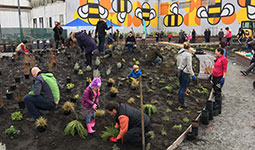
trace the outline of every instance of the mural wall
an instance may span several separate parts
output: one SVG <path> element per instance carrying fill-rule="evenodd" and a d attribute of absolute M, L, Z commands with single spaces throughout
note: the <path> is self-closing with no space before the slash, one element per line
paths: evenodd
<path fill-rule="evenodd" d="M 242 21 L 248 21 L 255 20 L 255 0 L 161 0 L 159 5 L 158 0 L 66 0 L 67 6 L 67 19 L 69 22 L 78 18 L 95 26 L 99 19 L 100 18 L 105 18 L 111 21 L 115 24 L 120 25 L 124 27 L 123 31 L 127 32 L 132 29 L 138 32 L 142 30 L 142 20 L 144 19 L 149 32 L 160 30 L 178 32 L 178 30 L 182 29 L 188 32 L 195 28 L 199 34 L 202 34 L 205 28 L 210 28 L 215 35 L 220 28 L 224 28 L 228 26 L 236 33 Z"/>

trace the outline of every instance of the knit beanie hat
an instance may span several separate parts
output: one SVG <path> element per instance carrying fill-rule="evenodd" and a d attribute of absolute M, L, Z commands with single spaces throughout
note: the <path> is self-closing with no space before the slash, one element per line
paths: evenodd
<path fill-rule="evenodd" d="M 91 88 L 100 88 L 101 86 L 101 79 L 99 78 L 94 78 L 90 85 Z"/>

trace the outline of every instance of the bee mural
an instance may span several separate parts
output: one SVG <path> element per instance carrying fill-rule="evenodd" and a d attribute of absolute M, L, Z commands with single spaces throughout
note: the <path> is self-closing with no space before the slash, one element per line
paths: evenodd
<path fill-rule="evenodd" d="M 87 0 L 87 2 L 86 4 L 79 7 L 77 11 L 79 16 L 83 19 L 88 19 L 88 22 L 93 25 L 96 25 L 100 18 L 102 18 L 104 19 L 108 17 L 109 13 L 109 11 L 105 8 L 99 4 L 99 0 Z"/>
<path fill-rule="evenodd" d="M 117 13 L 117 18 L 120 23 L 123 23 L 125 21 L 127 14 L 131 12 L 132 10 L 132 2 L 129 0 L 113 0 L 112 3 L 112 7 L 113 11 Z"/>
<path fill-rule="evenodd" d="M 151 8 L 148 2 L 145 2 L 143 3 L 141 8 L 137 7 L 139 8 L 136 8 L 135 12 L 135 16 L 140 19 L 143 20 L 144 18 L 147 28 L 150 24 L 150 21 L 154 19 L 156 17 L 156 13 L 155 9 Z"/>
<path fill-rule="evenodd" d="M 221 19 L 221 17 L 228 17 L 232 16 L 235 12 L 235 8 L 233 4 L 229 3 L 225 4 L 222 9 L 222 0 L 215 0 L 215 4 L 209 5 L 207 10 L 205 6 L 203 6 L 199 7 L 197 11 L 197 17 L 200 18 L 207 18 L 209 23 L 209 24 L 214 25 L 218 24 Z"/>
<path fill-rule="evenodd" d="M 255 18 L 255 0 L 238 0 L 238 4 L 242 7 L 246 7 L 247 9 L 247 16 L 250 20 L 254 20 Z"/>
<path fill-rule="evenodd" d="M 180 13 L 179 15 L 179 6 L 176 2 L 172 4 L 171 3 L 170 10 L 170 14 L 165 16 L 163 20 L 164 25 L 167 27 L 174 27 L 181 26 L 183 22 L 183 17 Z"/>

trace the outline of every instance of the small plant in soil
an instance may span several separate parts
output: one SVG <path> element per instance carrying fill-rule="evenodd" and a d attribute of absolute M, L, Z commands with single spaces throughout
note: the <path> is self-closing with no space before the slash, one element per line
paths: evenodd
<path fill-rule="evenodd" d="M 123 61 L 121 62 L 126 63 L 126 60 L 124 59 L 121 60 Z"/>
<path fill-rule="evenodd" d="M 169 100 L 168 99 L 167 103 L 170 107 L 171 106 L 173 105 L 173 101 Z"/>
<path fill-rule="evenodd" d="M 154 99 L 152 99 L 151 102 L 151 104 L 158 104 L 158 101 Z"/>
<path fill-rule="evenodd" d="M 40 118 L 36 120 L 35 125 L 38 131 L 40 132 L 44 132 L 46 130 L 47 124 L 47 119 L 46 119 L 42 117 L 40 117 Z"/>
<path fill-rule="evenodd" d="M 178 125 L 174 125 L 172 128 L 176 130 L 181 131 L 182 129 L 182 125 L 180 124 Z"/>
<path fill-rule="evenodd" d="M 151 117 L 151 115 L 156 113 L 157 111 L 157 109 L 155 105 L 150 104 L 146 104 L 146 106 L 145 104 L 143 109 L 146 114 L 150 117 Z"/>
<path fill-rule="evenodd" d="M 121 62 L 118 62 L 117 64 L 117 68 L 120 69 L 122 68 L 122 66 Z"/>
<path fill-rule="evenodd" d="M 95 78 L 99 78 L 100 76 L 101 75 L 99 70 L 97 69 L 93 71 L 93 77 Z"/>
<path fill-rule="evenodd" d="M 182 120 L 186 123 L 190 122 L 188 121 L 190 120 L 186 117 Z"/>
<path fill-rule="evenodd" d="M 170 77 L 167 79 L 171 82 L 175 80 L 175 78 L 174 77 Z"/>
<path fill-rule="evenodd" d="M 133 58 L 133 61 L 136 62 L 136 58 Z"/>
<path fill-rule="evenodd" d="M 81 138 L 84 139 L 88 136 L 88 132 L 87 131 L 81 123 L 77 120 L 74 120 L 69 123 L 67 125 L 64 131 L 65 133 L 65 135 L 70 135 L 75 136 L 76 133 L 78 133 Z"/>
<path fill-rule="evenodd" d="M 181 111 L 183 110 L 183 108 L 179 106 L 180 107 L 176 108 L 176 110 Z"/>
<path fill-rule="evenodd" d="M 171 86 L 167 86 L 162 88 L 160 89 L 162 90 L 166 90 L 164 91 L 172 92 L 173 91 L 173 87 Z"/>
<path fill-rule="evenodd" d="M 92 69 L 89 65 L 88 67 L 87 65 L 86 70 L 88 72 L 92 71 Z"/>
<path fill-rule="evenodd" d="M 11 114 L 11 118 L 14 122 L 15 120 L 19 121 L 23 119 L 23 116 L 20 111 L 12 113 Z"/>
<path fill-rule="evenodd" d="M 105 111 L 103 110 L 98 109 L 97 111 L 96 109 L 96 116 L 102 117 L 100 116 L 105 116 Z"/>
<path fill-rule="evenodd" d="M 149 138 L 153 140 L 154 139 L 155 139 L 156 136 L 154 131 L 148 131 L 150 132 L 146 133 L 146 136 L 151 137 Z"/>
<path fill-rule="evenodd" d="M 135 62 L 136 65 L 140 65 L 140 62 L 138 61 Z"/>
<path fill-rule="evenodd" d="M 79 69 L 78 74 L 79 75 L 83 75 L 84 73 L 82 69 Z"/>
<path fill-rule="evenodd" d="M 3 132 L 3 134 L 10 135 L 15 135 L 20 133 L 20 130 L 16 130 L 14 126 L 12 124 L 10 127 Z"/>
<path fill-rule="evenodd" d="M 74 66 L 74 70 L 79 70 L 80 68 L 80 66 L 78 62 L 76 62 Z"/>
<path fill-rule="evenodd" d="M 190 114 L 192 112 L 190 111 L 186 111 L 186 114 Z"/>
<path fill-rule="evenodd" d="M 167 108 L 166 111 L 166 113 L 171 113 L 173 111 L 169 108 Z"/>
<path fill-rule="evenodd" d="M 119 92 L 117 88 L 113 87 L 112 86 L 110 93 L 111 93 L 111 97 L 115 97 L 118 93 Z"/>
<path fill-rule="evenodd" d="M 162 121 L 168 122 L 170 120 L 168 116 L 164 116 L 163 118 L 162 116 Z"/>
<path fill-rule="evenodd" d="M 98 57 L 96 57 L 95 64 L 97 66 L 99 66 L 101 62 L 100 63 L 100 58 Z"/>
<path fill-rule="evenodd" d="M 74 111 L 74 103 L 67 101 L 67 103 L 66 101 L 62 107 L 63 111 L 64 109 L 64 114 L 67 115 L 69 115 L 70 114 L 73 109 Z"/>
<path fill-rule="evenodd" d="M 132 81 L 131 85 L 131 89 L 135 90 L 136 89 L 137 89 L 139 85 L 139 81 Z"/>
<path fill-rule="evenodd" d="M 79 98 L 79 94 L 77 94 L 72 98 L 77 99 Z"/>
<path fill-rule="evenodd" d="M 101 137 L 104 141 L 108 141 L 109 137 L 117 137 L 119 133 L 119 129 L 114 128 L 113 124 L 111 127 L 107 127 L 105 126 L 106 131 L 104 131 L 102 132 Z"/>
<path fill-rule="evenodd" d="M 163 130 L 162 128 L 161 133 L 162 136 L 167 136 L 167 133 L 164 128 Z"/>
<path fill-rule="evenodd" d="M 106 71 L 106 75 L 109 76 L 111 73 L 112 67 L 109 67 Z"/>
<path fill-rule="evenodd" d="M 153 93 L 155 91 L 152 89 L 148 86 L 146 86 L 146 89 L 148 93 Z"/>
<path fill-rule="evenodd" d="M 112 150 L 120 150 L 120 149 L 115 143 L 112 147 Z"/>
<path fill-rule="evenodd" d="M 167 83 L 163 80 L 159 81 L 160 84 L 164 84 Z"/>
<path fill-rule="evenodd" d="M 108 82 L 108 86 L 112 86 L 115 82 L 116 81 L 112 78 L 109 78 L 107 84 Z"/>
<path fill-rule="evenodd" d="M 74 84 L 72 83 L 68 83 L 66 86 L 67 89 L 73 89 L 74 88 Z"/>
<path fill-rule="evenodd" d="M 130 99 L 129 97 L 128 103 L 130 104 L 134 104 L 135 102 L 135 100 L 132 96 Z"/>

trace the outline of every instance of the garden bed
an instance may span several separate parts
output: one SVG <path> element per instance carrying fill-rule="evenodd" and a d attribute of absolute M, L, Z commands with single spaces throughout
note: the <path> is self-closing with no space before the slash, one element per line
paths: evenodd
<path fill-rule="evenodd" d="M 140 103 L 139 94 L 139 90 L 132 90 L 129 83 L 124 79 L 129 73 L 134 64 L 139 64 L 144 75 L 143 80 L 143 95 L 145 104 L 150 104 L 152 101 L 157 108 L 157 113 L 151 115 L 151 129 L 155 134 L 154 139 L 148 139 L 152 150 L 160 150 L 165 149 L 179 137 L 197 116 L 197 111 L 201 109 L 208 97 L 211 86 L 209 83 L 196 84 L 191 82 L 189 88 L 189 92 L 190 96 L 184 98 L 188 108 L 183 110 L 178 110 L 178 81 L 175 76 L 176 68 L 176 56 L 178 49 L 169 46 L 160 48 L 164 58 L 164 62 L 158 66 L 153 66 L 145 61 L 146 54 L 151 47 L 138 48 L 134 53 L 129 53 L 121 49 L 118 45 L 113 53 L 113 57 L 104 59 L 98 67 L 94 65 L 93 69 L 98 68 L 101 74 L 102 80 L 102 84 L 99 109 L 103 109 L 107 102 L 112 101 L 127 103 L 132 96 L 135 100 L 131 105 L 139 109 Z M 61 107 L 65 101 L 71 100 L 74 95 L 78 94 L 79 96 L 76 107 L 81 122 L 85 127 L 85 118 L 82 114 L 80 98 L 87 85 L 86 80 L 93 77 L 93 72 L 86 72 L 85 58 L 80 57 L 79 50 L 73 49 L 67 49 L 66 53 L 62 53 L 55 55 L 46 51 L 41 57 L 39 52 L 33 54 L 36 64 L 43 69 L 52 69 L 55 76 L 59 82 L 63 87 L 61 90 L 61 99 L 59 108 L 54 112 L 41 111 L 48 120 L 47 132 L 39 133 L 34 126 L 33 122 L 29 122 L 25 120 L 17 121 L 11 121 L 10 114 L 18 110 L 18 104 L 15 96 L 18 91 L 20 84 L 25 85 L 25 92 L 28 93 L 32 84 L 32 75 L 28 80 L 24 78 L 25 71 L 24 64 L 29 63 L 23 61 L 23 58 L 13 62 L 12 59 L 3 58 L 2 62 L 3 66 L 1 79 L 2 81 L 3 96 L 10 85 L 14 83 L 14 78 L 18 75 L 22 76 L 21 83 L 16 84 L 18 88 L 14 91 L 14 98 L 8 101 L 4 96 L 4 108 L 5 114 L 0 117 L 1 126 L 0 131 L 1 132 L 13 125 L 22 132 L 18 135 L 14 136 L 14 139 L 2 134 L 0 136 L 1 141 L 7 145 L 7 149 L 17 150 L 37 149 L 41 150 L 50 149 L 68 150 L 73 148 L 78 149 L 112 149 L 113 143 L 103 141 L 100 134 L 105 130 L 104 126 L 111 126 L 114 122 L 113 117 L 106 115 L 102 117 L 97 117 L 95 129 L 96 133 L 88 136 L 85 140 L 80 138 L 78 135 L 74 136 L 65 136 L 64 131 L 66 125 L 75 118 L 74 114 L 67 116 L 63 115 L 63 111 Z M 112 85 L 120 91 L 114 99 L 110 95 L 110 87 L 106 85 L 109 78 L 113 78 L 116 83 Z M 84 72 L 83 76 L 74 74 L 74 66 L 76 62 L 79 62 L 80 67 Z M 71 77 L 71 82 L 75 85 L 69 94 L 66 90 L 66 78 Z M 121 144 L 117 144 L 122 150 L 141 149 Z M 197 73 L 198 62 L 194 59 L 194 69 Z M 22 111 L 24 118 L 30 117 L 26 110 Z M 49 65 L 53 57 L 56 62 L 56 66 Z M 173 129 L 173 125 L 181 125 L 180 130 Z M 116 64 L 121 61 L 122 68 L 118 69 Z M 107 76 L 106 71 L 111 67 L 111 74 Z M 167 135 L 162 135 L 162 130 L 166 131 Z M 98 55 L 96 54 L 93 57 L 94 61 Z M 68 54 L 72 57 L 68 60 Z M 29 62 L 31 66 L 34 62 Z"/>

